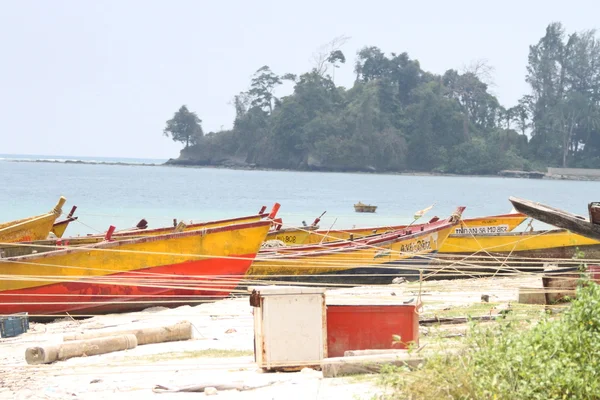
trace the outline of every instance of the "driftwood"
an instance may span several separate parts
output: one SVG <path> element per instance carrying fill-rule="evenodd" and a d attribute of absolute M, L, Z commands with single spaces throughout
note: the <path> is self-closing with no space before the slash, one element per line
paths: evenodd
<path fill-rule="evenodd" d="M 182 321 L 173 325 L 160 327 L 154 327 L 133 329 L 120 331 L 103 331 L 87 333 L 70 334 L 63 337 L 64 341 L 82 340 L 119 335 L 132 334 L 136 336 L 138 345 L 176 341 L 188 340 L 192 338 L 192 326 L 190 322 Z"/>
<path fill-rule="evenodd" d="M 321 364 L 324 378 L 330 378 L 340 376 L 369 373 L 378 373 L 384 365 L 407 366 L 411 368 L 415 368 L 424 362 L 424 358 L 415 356 L 408 354 L 387 354 L 329 358 L 324 359 Z"/>
<path fill-rule="evenodd" d="M 96 355 L 135 348 L 137 344 L 136 336 L 132 334 L 125 335 L 105 337 L 88 340 L 73 341 L 56 345 L 50 345 L 42 347 L 35 347 L 27 348 L 25 354 L 25 358 L 28 364 L 46 364 L 58 361 L 62 361 L 70 358 Z"/>
<path fill-rule="evenodd" d="M 492 321 L 496 318 L 502 315 L 484 315 L 486 316 L 464 317 L 457 317 L 439 318 L 437 317 L 429 319 L 420 320 L 419 325 L 423 326 L 427 325 L 444 324 L 461 324 L 466 323 L 471 320 L 476 321 Z"/>
<path fill-rule="evenodd" d="M 153 388 L 153 392 L 158 393 L 194 392 L 204 392 L 205 389 L 212 387 L 220 391 L 225 390 L 231 390 L 246 391 L 269 386 L 279 382 L 277 381 L 272 381 L 265 383 L 252 385 L 241 381 L 235 381 L 231 382 L 212 382 L 201 384 L 192 385 L 176 388 L 171 388 L 161 385 L 157 385 Z"/>

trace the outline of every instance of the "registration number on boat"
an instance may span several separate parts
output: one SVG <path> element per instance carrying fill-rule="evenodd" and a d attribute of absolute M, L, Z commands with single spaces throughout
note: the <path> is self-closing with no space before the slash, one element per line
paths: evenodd
<path fill-rule="evenodd" d="M 505 233 L 509 231 L 508 225 L 498 225 L 496 226 L 492 226 L 470 227 L 460 227 L 455 230 L 455 234 L 486 234 L 501 233 Z"/>

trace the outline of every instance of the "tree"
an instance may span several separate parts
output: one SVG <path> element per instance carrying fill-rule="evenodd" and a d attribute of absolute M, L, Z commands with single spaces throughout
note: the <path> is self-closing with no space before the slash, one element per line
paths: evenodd
<path fill-rule="evenodd" d="M 269 114 L 273 112 L 274 102 L 277 100 L 273 93 L 275 88 L 282 83 L 281 78 L 272 72 L 269 67 L 265 65 L 257 70 L 252 79 L 251 84 L 251 88 L 248 92 L 248 95 L 252 98 L 251 103 L 252 107 L 258 107 L 264 110 L 268 110 Z"/>
<path fill-rule="evenodd" d="M 327 61 L 331 64 L 333 68 L 332 77 L 332 81 L 334 81 L 335 77 L 335 69 L 339 68 L 338 62 L 343 64 L 346 62 L 346 58 L 341 50 L 334 50 L 336 51 L 332 51 L 327 59 Z"/>
<path fill-rule="evenodd" d="M 185 149 L 192 145 L 196 144 L 203 135 L 203 131 L 201 125 L 202 122 L 195 112 L 190 112 L 184 104 L 174 115 L 173 118 L 167 121 L 165 129 L 163 130 L 163 134 L 168 137 L 170 136 L 175 141 L 185 143 Z"/>
<path fill-rule="evenodd" d="M 321 46 L 312 56 L 313 71 L 322 77 L 324 77 L 328 70 L 328 64 L 332 64 L 330 59 L 333 53 L 341 52 L 340 50 L 343 45 L 350 40 L 350 37 L 343 35 L 336 37 L 329 42 Z M 342 54 L 344 61 L 338 60 L 344 63 L 345 59 Z"/>

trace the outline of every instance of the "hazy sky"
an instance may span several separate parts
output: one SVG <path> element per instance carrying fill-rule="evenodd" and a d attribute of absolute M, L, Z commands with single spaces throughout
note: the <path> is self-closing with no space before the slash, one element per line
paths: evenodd
<path fill-rule="evenodd" d="M 0 1 L 0 153 L 158 158 L 177 157 L 181 146 L 162 136 L 165 123 L 183 103 L 202 118 L 205 132 L 231 126 L 234 113 L 230 101 L 236 93 L 247 89 L 252 73 L 263 65 L 269 65 L 275 73 L 303 73 L 311 68 L 311 54 L 336 36 L 345 35 L 352 37 L 342 48 L 349 62 L 336 72 L 336 83 L 351 86 L 354 77 L 353 68 L 356 51 L 366 45 L 378 45 L 385 53 L 406 51 L 420 62 L 423 69 L 437 73 L 462 66 L 478 59 L 486 59 L 494 68 L 495 93 L 503 105 L 512 106 L 528 88 L 524 80 L 529 45 L 537 42 L 551 21 L 561 21 L 569 32 L 597 28 L 600 3 L 593 1 L 524 0 L 495 2 L 459 0 L 422 1 L 258 1 L 109 0 L 95 1 Z"/>

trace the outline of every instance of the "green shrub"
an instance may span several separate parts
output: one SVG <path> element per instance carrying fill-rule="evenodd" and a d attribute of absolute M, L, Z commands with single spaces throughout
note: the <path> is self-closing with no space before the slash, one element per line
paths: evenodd
<path fill-rule="evenodd" d="M 421 369 L 412 372 L 399 368 L 388 367 L 381 373 L 381 384 L 389 390 L 380 399 L 590 399 L 600 399 L 600 285 L 592 283 L 578 286 L 576 298 L 562 316 L 553 318 L 546 313 L 540 321 L 528 330 L 523 329 L 523 325 L 514 320 L 496 324 L 493 328 L 473 324 L 471 333 L 467 339 L 467 348 L 458 355 L 451 356 L 437 355 L 429 359 Z"/>

